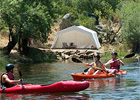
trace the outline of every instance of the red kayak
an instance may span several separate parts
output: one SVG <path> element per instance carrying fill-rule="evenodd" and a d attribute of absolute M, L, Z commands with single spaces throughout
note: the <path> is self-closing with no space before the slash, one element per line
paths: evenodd
<path fill-rule="evenodd" d="M 6 89 L 2 91 L 2 89 L 0 89 L 0 93 L 51 93 L 66 92 L 77 92 L 88 88 L 89 86 L 89 82 L 87 81 L 80 82 L 72 81 L 62 81 L 49 85 L 35 85 L 31 84 L 21 85 L 17 85 L 13 87 L 9 88 L 6 88 Z"/>

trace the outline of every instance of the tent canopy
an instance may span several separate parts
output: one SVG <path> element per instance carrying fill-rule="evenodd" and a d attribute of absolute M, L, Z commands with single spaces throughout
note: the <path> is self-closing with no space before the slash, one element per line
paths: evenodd
<path fill-rule="evenodd" d="M 83 26 L 73 26 L 69 27 L 58 32 L 55 38 L 51 48 L 65 48 L 66 45 L 68 47 L 73 45 L 74 46 L 76 47 L 74 48 L 94 48 L 99 49 L 101 46 L 98 39 L 97 34 L 96 32 L 87 28 Z"/>

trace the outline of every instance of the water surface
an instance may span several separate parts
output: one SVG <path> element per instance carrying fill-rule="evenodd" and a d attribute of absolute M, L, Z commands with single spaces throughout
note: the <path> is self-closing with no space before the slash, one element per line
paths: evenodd
<path fill-rule="evenodd" d="M 75 93 L 66 93 L 48 94 L 49 93 L 43 94 L 0 94 L 1 98 L 4 99 L 15 99 L 19 100 L 24 99 L 29 100 L 27 99 L 35 100 L 44 99 L 53 100 L 51 99 L 58 100 L 78 100 L 94 100 L 92 99 L 101 100 L 113 100 L 111 99 L 120 100 L 139 100 L 140 98 L 140 67 L 137 63 L 137 62 L 130 63 L 126 62 L 127 64 L 123 67 L 120 68 L 128 71 L 128 74 L 122 77 L 111 78 L 103 79 L 94 79 L 89 81 L 90 83 L 90 85 L 88 89 Z M 20 64 L 15 66 L 18 67 L 19 67 L 22 72 L 25 84 L 29 83 L 36 84 L 52 84 L 52 83 L 64 80 L 73 80 L 70 74 L 72 73 L 81 72 L 85 69 L 85 66 L 82 64 L 78 64 L 74 63 L 71 61 L 64 61 L 60 62 L 51 63 L 32 64 Z M 15 75 L 18 80 L 19 77 L 17 72 L 15 68 Z M 88 62 L 92 62 L 90 61 L 85 61 Z"/>

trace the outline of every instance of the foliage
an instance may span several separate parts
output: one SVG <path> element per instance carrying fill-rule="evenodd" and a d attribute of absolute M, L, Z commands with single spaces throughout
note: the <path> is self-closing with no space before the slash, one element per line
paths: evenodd
<path fill-rule="evenodd" d="M 47 52 L 43 50 L 42 50 L 35 48 L 29 48 L 31 49 L 30 52 L 30 54 L 26 57 L 29 59 L 34 63 L 35 63 L 50 62 L 48 63 L 52 62 L 55 62 L 57 59 L 57 57 L 55 53 L 49 50 Z"/>
<path fill-rule="evenodd" d="M 88 13 L 94 14 L 102 17 L 109 18 L 113 11 L 111 5 L 107 2 L 106 2 L 103 0 L 78 0 L 77 5 L 77 10 L 80 12 L 86 11 Z"/>
<path fill-rule="evenodd" d="M 21 36 L 21 38 L 29 39 L 30 38 L 41 39 L 46 40 L 47 35 L 50 31 L 51 24 L 54 22 L 55 16 L 53 12 L 54 12 L 54 7 L 53 9 L 52 1 L 50 0 L 38 1 L 40 0 L 1 0 L 0 5 L 0 11 L 1 15 L 0 22 L 4 22 L 1 24 L 3 24 L 10 29 L 12 29 L 13 33 Z"/>
<path fill-rule="evenodd" d="M 125 39 L 125 40 L 130 47 L 133 48 L 133 51 L 138 51 L 140 48 L 140 30 L 139 32 L 140 24 L 140 14 L 139 9 L 140 11 L 140 5 L 139 7 L 140 3 L 139 2 L 135 3 L 137 2 L 127 2 L 122 4 L 122 8 L 118 11 L 122 22 L 123 23 L 122 38 Z"/>
<path fill-rule="evenodd" d="M 81 14 L 81 13 L 85 12 L 97 15 L 101 17 L 110 18 L 108 17 L 113 16 L 110 14 L 113 14 L 113 9 L 115 12 L 115 10 L 117 6 L 121 1 L 122 0 L 112 0 L 114 1 L 110 0 L 65 0 L 64 3 L 65 5 L 63 6 L 67 6 L 71 8 L 71 9 L 76 8 L 77 12 Z M 70 1 L 68 2 L 66 4 L 66 1 Z"/>
<path fill-rule="evenodd" d="M 85 17 L 82 13 L 82 15 L 80 15 L 79 14 L 78 19 L 77 19 L 71 24 L 75 25 L 79 26 L 80 25 L 88 27 L 87 28 L 95 30 L 95 26 L 94 22 L 95 24 L 95 19 L 91 17 L 90 18 L 86 16 Z"/>
<path fill-rule="evenodd" d="M 87 17 L 86 15 L 89 14 L 95 15 L 96 17 L 101 18 L 109 19 L 113 17 L 115 10 L 117 6 L 121 1 L 122 0 L 112 0 L 114 1 L 110 0 L 55 0 L 55 4 L 58 10 L 60 15 L 64 16 L 65 14 L 69 13 L 71 14 L 73 18 L 71 19 L 73 19 L 71 24 L 74 25 L 82 25 L 91 29 L 95 29 L 95 24 L 94 26 L 95 20 L 96 18 Z"/>
<path fill-rule="evenodd" d="M 0 69 L 4 68 L 4 67 L 8 62 L 7 57 L 6 59 L 6 55 L 5 57 L 1 51 L 0 52 Z"/>

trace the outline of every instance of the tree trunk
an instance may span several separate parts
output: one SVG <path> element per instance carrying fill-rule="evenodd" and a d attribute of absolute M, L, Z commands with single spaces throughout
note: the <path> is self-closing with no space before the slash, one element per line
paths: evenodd
<path fill-rule="evenodd" d="M 137 43 L 132 43 L 136 45 L 133 45 L 133 52 L 139 52 L 140 50 L 140 42 L 135 42 Z"/>
<path fill-rule="evenodd" d="M 21 39 L 19 35 L 18 42 L 18 51 L 21 52 Z"/>
<path fill-rule="evenodd" d="M 9 38 L 9 42 L 12 40 L 10 39 L 12 36 L 13 34 L 12 29 L 9 25 L 9 33 L 10 31 Z"/>
<path fill-rule="evenodd" d="M 22 46 L 21 44 L 22 48 L 22 51 L 24 55 L 28 55 L 29 53 L 29 47 L 27 46 L 28 42 L 28 40 L 26 39 L 22 39 Z"/>
<path fill-rule="evenodd" d="M 11 38 L 12 36 L 12 41 L 9 41 L 8 45 L 5 47 L 4 46 L 4 51 L 6 55 L 9 55 L 11 51 L 15 46 L 17 43 L 16 36 L 12 35 Z"/>

